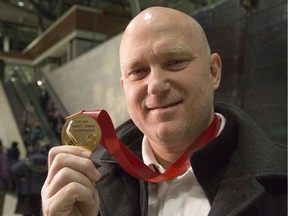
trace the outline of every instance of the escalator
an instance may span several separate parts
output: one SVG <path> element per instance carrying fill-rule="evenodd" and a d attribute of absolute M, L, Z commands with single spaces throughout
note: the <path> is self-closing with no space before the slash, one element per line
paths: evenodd
<path fill-rule="evenodd" d="M 28 153 L 37 150 L 42 141 L 51 146 L 61 145 L 61 129 L 64 123 L 64 120 L 67 115 L 67 112 L 59 99 L 51 87 L 51 86 L 42 74 L 35 75 L 31 78 L 26 76 L 28 75 L 19 66 L 9 70 L 9 73 L 5 74 L 5 78 L 3 84 L 4 90 L 6 94 L 23 140 Z"/>

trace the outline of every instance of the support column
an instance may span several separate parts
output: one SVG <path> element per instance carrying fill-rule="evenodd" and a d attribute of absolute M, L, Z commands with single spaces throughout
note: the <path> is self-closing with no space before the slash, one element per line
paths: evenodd
<path fill-rule="evenodd" d="M 4 34 L 3 41 L 3 51 L 5 52 L 9 52 L 10 50 L 10 39 L 8 35 Z"/>
<path fill-rule="evenodd" d="M 132 14 L 133 18 L 134 17 L 139 13 L 141 12 L 141 9 L 139 0 L 129 0 Z"/>

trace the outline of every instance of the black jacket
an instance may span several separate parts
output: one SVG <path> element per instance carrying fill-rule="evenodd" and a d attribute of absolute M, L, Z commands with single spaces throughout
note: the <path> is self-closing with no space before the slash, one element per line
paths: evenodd
<path fill-rule="evenodd" d="M 267 216 L 282 216 L 286 215 L 287 203 L 287 155 L 286 146 L 280 145 L 269 140 L 252 119 L 240 109 L 230 105 L 217 103 L 215 106 L 215 110 L 225 116 L 227 121 L 222 133 L 210 143 L 201 149 L 194 152 L 191 158 L 191 163 L 196 177 L 206 194 L 211 205 L 211 210 L 208 216 L 232 216 L 236 215 Z M 94 154 L 92 159 L 102 174 L 102 178 L 97 184 L 100 197 L 100 215 L 105 216 L 121 215 L 134 216 L 147 215 L 147 206 L 148 200 L 147 183 L 132 177 L 123 170 L 102 146 Z M 117 129 L 117 134 L 120 140 L 132 150 L 137 156 L 141 158 L 141 144 L 143 135 L 130 119 Z"/>

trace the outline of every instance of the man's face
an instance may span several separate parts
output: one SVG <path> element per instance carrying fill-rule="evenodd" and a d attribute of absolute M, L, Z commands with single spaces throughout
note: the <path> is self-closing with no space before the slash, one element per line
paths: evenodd
<path fill-rule="evenodd" d="M 213 113 L 213 94 L 219 83 L 216 83 L 215 78 L 211 72 L 211 57 L 207 50 L 202 46 L 203 40 L 199 38 L 201 34 L 197 34 L 193 36 L 189 30 L 185 31 L 180 28 L 176 28 L 172 29 L 166 26 L 162 27 L 157 26 L 154 28 L 144 26 L 126 33 L 125 38 L 122 43 L 120 52 L 121 70 L 122 72 L 121 83 L 123 87 L 129 113 L 134 122 L 151 141 L 165 144 L 180 141 L 190 140 L 208 125 Z"/>

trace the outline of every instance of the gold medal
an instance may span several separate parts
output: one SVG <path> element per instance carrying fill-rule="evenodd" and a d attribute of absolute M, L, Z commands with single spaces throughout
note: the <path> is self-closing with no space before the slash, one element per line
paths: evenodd
<path fill-rule="evenodd" d="M 90 116 L 82 114 L 78 114 L 68 118 L 64 125 L 62 129 L 61 136 L 62 141 L 63 145 L 78 146 L 92 152 L 97 148 L 100 142 L 102 134 L 101 129 L 97 121 Z"/>

